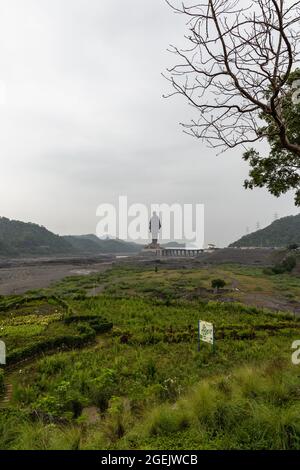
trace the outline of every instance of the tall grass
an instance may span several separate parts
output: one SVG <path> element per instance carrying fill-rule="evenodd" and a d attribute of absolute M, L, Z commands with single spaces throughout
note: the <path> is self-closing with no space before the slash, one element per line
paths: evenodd
<path fill-rule="evenodd" d="M 190 444 L 191 435 L 200 433 L 203 440 L 202 447 L 222 448 L 251 449 L 300 449 L 300 404 L 295 397 L 296 378 L 290 368 L 284 371 L 284 379 L 278 387 L 278 370 L 276 375 L 266 368 L 256 369 L 247 366 L 236 369 L 229 377 L 224 375 L 205 380 L 184 397 L 178 400 L 175 405 L 165 405 L 155 408 L 139 426 L 140 443 L 150 443 L 160 449 L 160 436 L 173 435 L 176 443 L 181 432 L 183 439 L 187 438 Z M 188 434 L 182 431 L 187 428 L 191 429 Z"/>

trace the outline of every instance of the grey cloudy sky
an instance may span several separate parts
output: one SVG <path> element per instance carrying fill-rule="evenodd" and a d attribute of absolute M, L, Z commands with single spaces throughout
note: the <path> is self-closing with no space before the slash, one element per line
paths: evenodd
<path fill-rule="evenodd" d="M 271 222 L 275 211 L 281 216 L 297 213 L 291 194 L 276 200 L 264 190 L 245 191 L 241 183 L 247 175 L 247 166 L 241 159 L 237 150 L 218 157 L 203 144 L 182 133 L 178 123 L 189 119 L 190 110 L 182 98 L 163 99 L 162 94 L 168 91 L 168 84 L 160 74 L 174 59 L 166 50 L 170 43 L 181 44 L 185 29 L 183 18 L 173 14 L 163 0 L 4 0 L 0 0 L 0 79 L 6 86 L 6 101 L 0 105 L 0 147 L 1 163 L 0 214 L 6 217 L 39 223 L 60 234 L 96 232 L 96 208 L 102 202 L 116 202 L 119 195 L 127 195 L 129 202 L 152 203 L 204 203 L 206 211 L 206 241 L 224 245 L 244 234 L 247 226 L 254 231 L 257 220 L 263 226 Z"/>

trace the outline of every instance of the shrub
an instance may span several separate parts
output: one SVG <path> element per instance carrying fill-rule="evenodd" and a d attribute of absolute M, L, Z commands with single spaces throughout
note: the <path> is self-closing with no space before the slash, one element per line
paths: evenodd
<path fill-rule="evenodd" d="M 253 405 L 251 418 L 247 424 L 246 422 L 247 429 L 252 440 L 257 442 L 256 445 L 259 448 L 271 450 L 284 450 L 299 449 L 300 439 L 300 412 L 299 405 L 295 405 L 288 407 L 281 408 L 260 403 L 258 403 Z"/>
<path fill-rule="evenodd" d="M 282 274 L 286 272 L 291 272 L 295 267 L 297 262 L 295 257 L 294 256 L 290 256 L 288 257 L 280 263 L 276 264 L 272 269 L 272 270 L 274 273 L 275 274 Z"/>
<path fill-rule="evenodd" d="M 15 384 L 13 388 L 13 403 L 17 402 L 28 405 L 35 401 L 37 397 L 37 391 L 34 387 L 29 385 L 27 386 L 25 385 Z"/>
<path fill-rule="evenodd" d="M 41 359 L 38 363 L 37 369 L 39 373 L 43 374 L 44 373 L 48 375 L 49 376 L 54 375 L 64 370 L 66 366 L 66 362 L 64 357 L 61 355 L 56 354 L 55 356 L 51 356 Z"/>
<path fill-rule="evenodd" d="M 115 385 L 116 379 L 116 371 L 107 368 L 102 370 L 99 376 L 90 380 L 88 385 L 90 390 L 89 394 L 92 401 L 102 412 L 106 411 L 109 401 L 112 397 Z"/>
<path fill-rule="evenodd" d="M 167 406 L 161 406 L 155 410 L 152 414 L 149 419 L 148 426 L 148 434 L 151 436 L 162 435 L 166 435 L 177 432 L 183 430 L 189 426 L 189 418 L 188 414 L 181 409 L 172 409 Z"/>
<path fill-rule="evenodd" d="M 222 279 L 214 279 L 211 281 L 211 285 L 213 289 L 219 290 L 219 289 L 224 287 L 226 284 L 226 282 Z"/>
<path fill-rule="evenodd" d="M 20 412 L 8 410 L 3 410 L 0 414 L 0 450 L 8 450 L 13 448 L 13 445 L 18 435 L 20 427 L 26 423 L 26 418 L 24 414 Z"/>
<path fill-rule="evenodd" d="M 95 331 L 100 332 L 105 332 L 111 330 L 113 326 L 113 324 L 105 319 L 98 315 L 67 315 L 64 320 L 65 324 L 69 324 L 72 323 L 77 322 L 82 324 L 83 322 L 86 324 L 90 325 Z"/>
<path fill-rule="evenodd" d="M 107 412 L 107 416 L 103 428 L 103 433 L 112 443 L 123 437 L 125 433 L 129 428 L 131 419 L 130 412 L 130 408 L 128 400 L 125 400 L 119 397 L 112 397 L 109 403 L 109 406 Z"/>
<path fill-rule="evenodd" d="M 66 428 L 52 423 L 46 424 L 42 421 L 38 421 L 33 423 L 29 422 L 25 422 L 22 426 L 18 426 L 18 432 L 12 449 L 23 450 L 78 450 L 80 447 L 81 434 L 79 428 L 70 427 Z"/>
<path fill-rule="evenodd" d="M 271 275 L 275 274 L 273 270 L 273 268 L 269 267 L 263 269 L 263 274 L 267 275 Z"/>
<path fill-rule="evenodd" d="M 67 334 L 61 335 L 54 337 L 45 339 L 43 338 L 36 342 L 23 347 L 14 349 L 11 353 L 8 354 L 7 359 L 8 364 L 14 364 L 24 359 L 35 355 L 40 353 L 61 347 L 62 348 L 66 348 L 79 347 L 87 343 L 95 338 L 96 332 L 92 328 L 87 325 L 88 328 L 85 333 L 80 334 L 80 332 L 71 334 Z"/>
<path fill-rule="evenodd" d="M 151 382 L 153 381 L 157 372 L 157 367 L 153 359 L 151 358 L 146 362 L 145 367 L 145 374 L 148 380 Z"/>
<path fill-rule="evenodd" d="M 295 250 L 299 248 L 299 245 L 295 243 L 288 245 L 287 249 L 290 251 L 291 251 Z"/>
<path fill-rule="evenodd" d="M 170 377 L 166 379 L 161 383 L 160 384 L 160 398 L 163 400 L 168 400 L 175 401 L 179 396 L 182 390 L 179 382 L 177 378 L 173 376 L 173 378 Z"/>
<path fill-rule="evenodd" d="M 205 426 L 209 426 L 214 420 L 214 416 L 216 412 L 218 401 L 219 395 L 208 382 L 203 382 L 200 386 L 196 388 L 191 398 L 187 404 L 187 406 L 190 406 L 194 417 L 198 420 L 199 423 Z"/>

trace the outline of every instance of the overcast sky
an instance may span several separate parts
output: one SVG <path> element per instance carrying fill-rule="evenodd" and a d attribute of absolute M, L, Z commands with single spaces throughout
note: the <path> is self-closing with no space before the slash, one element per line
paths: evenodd
<path fill-rule="evenodd" d="M 247 175 L 247 164 L 241 161 L 239 149 L 218 157 L 204 144 L 182 133 L 179 122 L 189 120 L 190 109 L 181 97 L 165 100 L 162 96 L 170 87 L 160 73 L 175 60 L 166 50 L 170 43 L 182 44 L 185 30 L 183 18 L 173 14 L 163 0 L 0 0 L 0 82 L 6 86 L 5 101 L 0 104 L 0 150 L 1 160 L 0 215 L 11 218 L 39 223 L 58 234 L 77 234 L 95 232 L 97 223 L 96 208 L 100 203 L 116 201 L 119 195 L 127 195 L 129 202 L 149 203 L 204 203 L 206 214 L 206 242 L 214 242 L 222 246 L 244 234 L 247 226 L 253 231 L 258 220 L 262 227 L 272 222 L 275 211 L 281 216 L 298 213 L 293 204 L 292 194 L 276 200 L 264 190 L 246 191 L 241 184 Z"/>

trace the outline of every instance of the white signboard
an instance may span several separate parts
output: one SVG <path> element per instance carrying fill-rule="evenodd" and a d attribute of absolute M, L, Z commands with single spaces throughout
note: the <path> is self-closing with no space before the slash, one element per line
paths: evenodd
<path fill-rule="evenodd" d="M 199 337 L 200 341 L 203 341 L 209 343 L 213 345 L 214 343 L 214 328 L 212 323 L 207 322 L 199 320 Z"/>
<path fill-rule="evenodd" d="M 6 363 L 6 347 L 4 342 L 0 340 L 0 363 L 1 365 L 5 365 Z"/>

